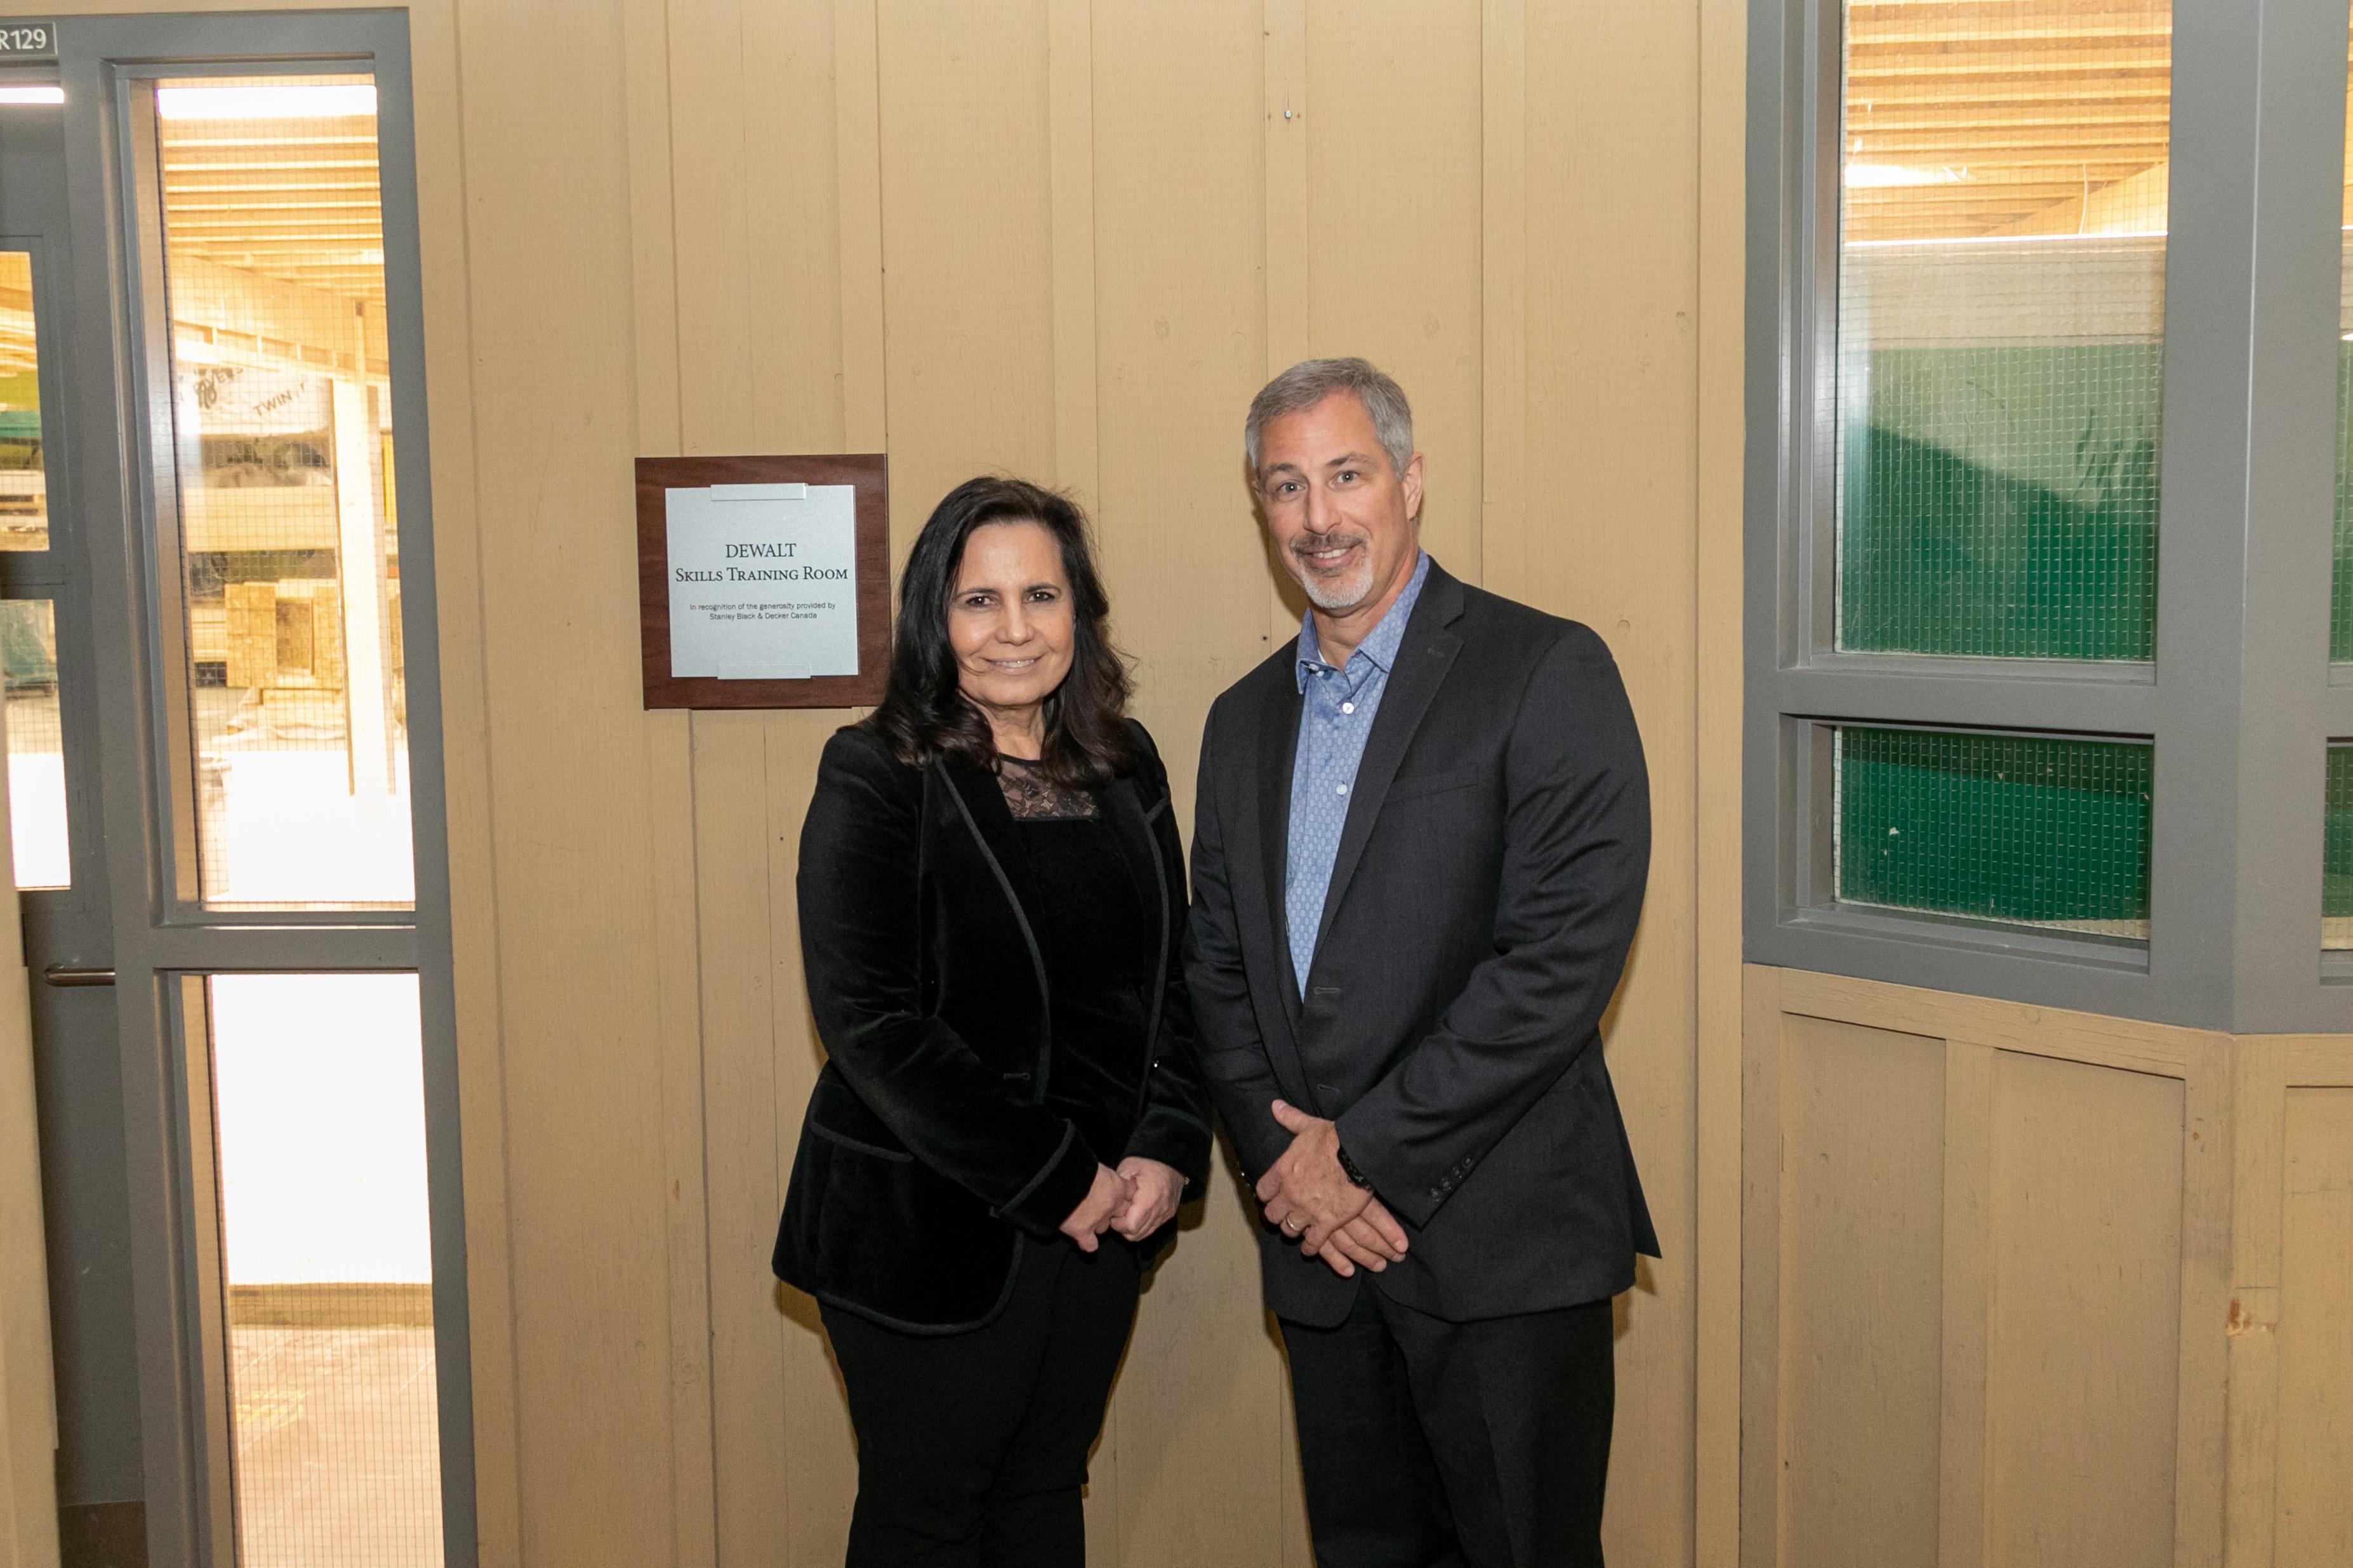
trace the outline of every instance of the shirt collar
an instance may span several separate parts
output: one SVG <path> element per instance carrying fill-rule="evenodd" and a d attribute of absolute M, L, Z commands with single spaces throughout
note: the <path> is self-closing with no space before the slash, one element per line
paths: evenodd
<path fill-rule="evenodd" d="M 1409 582 L 1352 656 L 1365 658 L 1386 674 L 1391 670 L 1413 609 L 1432 563 L 1426 552 L 1419 552 L 1417 563 Z M 1309 671 L 1315 668 L 1332 668 L 1323 662 L 1312 609 L 1303 616 L 1297 646 L 1296 681 L 1303 692 Z"/>

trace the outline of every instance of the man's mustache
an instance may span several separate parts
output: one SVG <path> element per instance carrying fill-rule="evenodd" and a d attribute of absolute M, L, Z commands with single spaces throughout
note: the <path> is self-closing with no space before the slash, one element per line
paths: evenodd
<path fill-rule="evenodd" d="M 1361 532 L 1305 535 L 1290 548 L 1293 553 L 1303 558 L 1309 554 L 1334 549 L 1369 544 L 1369 536 Z"/>

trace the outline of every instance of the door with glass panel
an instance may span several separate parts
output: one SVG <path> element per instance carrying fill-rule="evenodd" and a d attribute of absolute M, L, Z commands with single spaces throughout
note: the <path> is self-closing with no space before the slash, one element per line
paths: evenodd
<path fill-rule="evenodd" d="M 127 410 L 80 473 L 90 496 L 88 631 L 97 659 L 100 882 L 111 900 L 111 1026 L 131 1135 L 122 1141 L 149 1562 L 249 1568 L 404 1568 L 471 1560 L 472 1518 L 446 891 L 424 468 L 415 217 L 402 21 L 379 12 L 348 16 L 123 18 L 64 24 L 64 137 L 77 241 L 119 262 L 114 299 L 80 311 L 82 362 L 112 368 L 75 408 Z"/>
<path fill-rule="evenodd" d="M 99 804 L 97 683 L 90 636 L 87 520 L 79 498 L 71 422 L 73 284 L 63 148 L 63 95 L 53 66 L 0 74 L 0 671 L 5 671 L 11 857 L 30 973 L 47 1266 L 58 1416 L 57 1478 L 66 1542 L 76 1545 L 140 1533 L 142 1488 L 133 1289 L 127 1249 L 128 1205 L 109 896 Z"/>

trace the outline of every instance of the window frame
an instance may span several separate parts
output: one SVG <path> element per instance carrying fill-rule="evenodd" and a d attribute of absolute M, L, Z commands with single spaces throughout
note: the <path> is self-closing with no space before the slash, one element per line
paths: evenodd
<path fill-rule="evenodd" d="M 2327 742 L 2353 736 L 2353 665 L 2328 664 L 2348 20 L 2346 0 L 2243 8 L 2175 5 L 2172 61 L 2155 661 L 2084 663 L 1841 652 L 1835 647 L 1837 321 L 1842 93 L 1842 0 L 1754 0 L 1749 12 L 1743 946 L 1748 962 L 2238 1032 L 2353 1029 L 2353 953 L 2322 952 L 2320 868 Z M 1808 736 L 1836 722 L 2150 741 L 2155 745 L 2150 927 L 2147 944 L 1839 903 L 1820 883 L 1830 806 Z"/>

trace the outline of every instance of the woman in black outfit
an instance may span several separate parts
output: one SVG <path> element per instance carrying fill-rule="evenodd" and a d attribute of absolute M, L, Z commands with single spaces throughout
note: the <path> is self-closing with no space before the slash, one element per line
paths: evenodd
<path fill-rule="evenodd" d="M 1067 499 L 1019 480 L 979 479 L 951 491 L 923 527 L 904 573 L 889 688 L 876 713 L 828 742 L 802 835 L 798 895 L 807 983 L 828 1060 L 809 1101 L 775 1251 L 776 1274 L 817 1297 L 846 1385 L 861 1464 L 847 1563 L 1052 1567 L 1085 1561 L 1080 1487 L 1136 1308 L 1140 1279 L 1171 1237 L 1179 1199 L 1205 1177 L 1211 1136 L 1177 954 L 1187 900 L 1165 770 L 1145 729 L 1124 714 L 1130 682 L 1106 635 L 1107 607 L 1079 511 Z"/>

